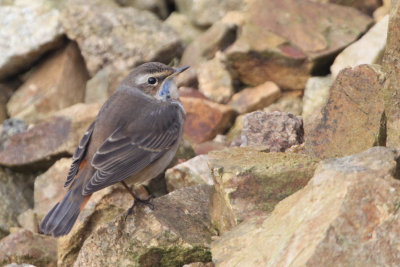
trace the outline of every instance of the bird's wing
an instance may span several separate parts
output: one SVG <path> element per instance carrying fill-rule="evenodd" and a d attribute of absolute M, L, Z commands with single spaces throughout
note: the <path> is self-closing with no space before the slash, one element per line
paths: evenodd
<path fill-rule="evenodd" d="M 181 129 L 180 120 L 181 112 L 177 106 L 173 104 L 153 105 L 146 103 L 147 107 L 143 107 L 143 112 L 130 123 L 126 123 L 115 130 L 98 149 L 93 158 L 91 164 L 96 170 L 94 174 L 87 183 L 83 189 L 83 195 L 87 195 L 113 184 L 123 180 L 132 175 L 137 173 L 162 156 L 178 141 Z"/>
<path fill-rule="evenodd" d="M 77 173 L 79 169 L 79 167 L 86 153 L 87 149 L 95 124 L 95 122 L 93 122 L 89 127 L 80 141 L 79 145 L 78 145 L 72 158 L 72 162 L 64 187 L 67 187 L 73 180 Z"/>

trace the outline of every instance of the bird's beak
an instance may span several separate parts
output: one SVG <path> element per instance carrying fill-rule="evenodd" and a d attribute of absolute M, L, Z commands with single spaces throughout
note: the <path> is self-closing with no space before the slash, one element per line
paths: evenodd
<path fill-rule="evenodd" d="M 174 77 L 188 69 L 190 66 L 183 66 L 185 67 L 175 68 L 174 67 L 174 71 L 173 74 L 169 77 Z"/>

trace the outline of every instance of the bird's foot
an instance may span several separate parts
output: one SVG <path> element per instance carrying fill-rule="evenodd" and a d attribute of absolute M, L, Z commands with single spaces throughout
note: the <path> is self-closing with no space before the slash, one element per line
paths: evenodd
<path fill-rule="evenodd" d="M 125 222 L 127 218 L 127 217 L 131 215 L 132 215 L 134 207 L 139 204 L 147 206 L 152 210 L 154 210 L 154 204 L 152 203 L 152 199 L 154 198 L 151 194 L 149 197 L 145 199 L 141 199 L 135 196 L 134 197 L 134 201 L 132 205 L 127 211 L 126 215 L 125 216 Z"/>

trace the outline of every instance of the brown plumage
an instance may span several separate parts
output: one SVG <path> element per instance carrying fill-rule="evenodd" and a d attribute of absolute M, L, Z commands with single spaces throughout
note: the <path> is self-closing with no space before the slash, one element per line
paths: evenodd
<path fill-rule="evenodd" d="M 40 231 L 45 234 L 60 236 L 69 233 L 79 214 L 90 197 L 92 193 L 131 177 L 133 183 L 138 183 L 153 178 L 163 171 L 172 159 L 176 152 L 182 133 L 185 116 L 183 108 L 177 97 L 176 87 L 172 81 L 175 76 L 187 68 L 178 69 L 167 66 L 161 63 L 151 62 L 142 65 L 133 70 L 125 79 L 116 91 L 102 107 L 95 120 L 82 138 L 73 156 L 73 161 L 65 183 L 65 187 L 69 186 L 67 193 L 61 201 L 54 206 L 44 218 L 40 226 Z"/>

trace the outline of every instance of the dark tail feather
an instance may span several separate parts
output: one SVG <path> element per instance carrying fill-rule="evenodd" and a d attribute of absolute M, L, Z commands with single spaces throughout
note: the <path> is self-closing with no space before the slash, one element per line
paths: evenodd
<path fill-rule="evenodd" d="M 87 201 L 90 196 L 83 196 L 82 191 L 80 186 L 75 187 L 77 188 L 70 189 L 61 201 L 54 206 L 44 218 L 41 223 L 39 229 L 40 232 L 47 235 L 52 235 L 56 237 L 68 234 L 72 228 L 80 212 L 84 205 Z"/>

